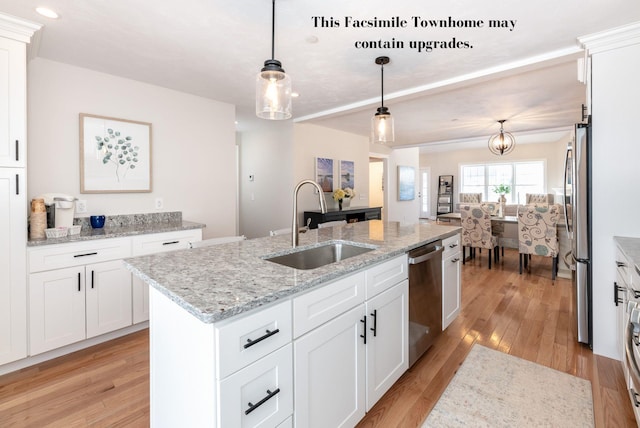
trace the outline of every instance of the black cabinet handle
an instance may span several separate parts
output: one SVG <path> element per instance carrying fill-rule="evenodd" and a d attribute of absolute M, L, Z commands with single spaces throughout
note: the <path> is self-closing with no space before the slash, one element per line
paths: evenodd
<path fill-rule="evenodd" d="M 617 268 L 618 267 L 626 267 L 626 263 L 618 261 L 616 261 Z"/>
<path fill-rule="evenodd" d="M 14 175 L 16 176 L 16 195 L 19 195 L 19 174 Z"/>
<path fill-rule="evenodd" d="M 167 242 L 163 242 L 162 245 L 170 245 L 179 243 L 179 241 L 171 241 Z"/>
<path fill-rule="evenodd" d="M 377 309 L 376 309 L 370 314 L 373 318 L 373 327 L 369 330 L 373 331 L 373 336 L 376 337 L 377 331 Z"/>
<path fill-rule="evenodd" d="M 276 329 L 272 331 L 271 331 L 267 329 L 266 334 L 254 340 L 248 339 L 247 338 L 247 342 L 244 346 L 245 349 L 250 347 L 274 335 L 278 333 L 280 329 Z"/>
<path fill-rule="evenodd" d="M 451 260 L 452 263 L 456 263 L 460 261 L 460 258 L 455 258 Z"/>
<path fill-rule="evenodd" d="M 637 398 L 640 395 L 632 388 L 631 387 L 630 391 L 632 395 L 634 405 L 636 406 L 634 407 L 640 407 L 640 403 Z"/>
<path fill-rule="evenodd" d="M 366 314 L 361 321 L 364 325 L 363 334 L 359 336 L 364 339 L 364 343 L 366 346 L 367 341 L 367 337 L 366 339 L 367 333 L 367 319 Z"/>
<path fill-rule="evenodd" d="M 81 289 L 81 273 L 78 273 L 78 290 L 80 293 Z"/>
<path fill-rule="evenodd" d="M 94 270 L 92 270 L 91 273 L 91 287 L 93 290 L 94 286 Z"/>
<path fill-rule="evenodd" d="M 262 399 L 258 402 L 255 405 L 250 402 L 248 404 L 249 408 L 245 411 L 245 415 L 247 415 L 263 404 L 274 396 L 280 392 L 280 388 L 275 389 L 273 392 L 269 390 L 266 391 L 267 395 Z"/>
<path fill-rule="evenodd" d="M 449 245 L 449 248 L 454 248 L 458 246 L 457 242 L 456 244 L 453 244 Z"/>
<path fill-rule="evenodd" d="M 72 257 L 76 258 L 88 256 L 95 255 L 99 254 L 96 252 L 90 252 L 92 253 L 87 253 L 75 255 Z"/>
<path fill-rule="evenodd" d="M 18 161 L 19 161 L 19 140 L 15 140 L 15 160 Z"/>
<path fill-rule="evenodd" d="M 617 307 L 619 303 L 620 304 L 624 303 L 624 299 L 619 296 L 619 293 L 625 291 L 625 288 L 618 285 L 617 282 L 614 282 L 614 302 Z"/>

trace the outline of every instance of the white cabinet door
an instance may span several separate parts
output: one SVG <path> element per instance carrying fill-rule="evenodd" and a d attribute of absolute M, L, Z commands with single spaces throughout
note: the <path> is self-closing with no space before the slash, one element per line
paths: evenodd
<path fill-rule="evenodd" d="M 23 169 L 15 168 L 0 168 L 0 365 L 26 357 L 27 353 L 27 323 L 26 262 L 26 224 L 27 212 L 25 174 Z"/>
<path fill-rule="evenodd" d="M 371 299 L 366 302 L 367 324 L 367 343 L 366 347 L 367 363 L 367 411 L 369 411 L 373 406 L 408 368 L 408 281 L 404 280 L 399 284 Z"/>
<path fill-rule="evenodd" d="M 87 265 L 85 269 L 86 281 L 86 327 L 87 339 L 96 336 L 128 326 L 132 324 L 132 303 L 131 274 L 123 265 L 121 259 L 116 261 L 106 262 Z"/>
<path fill-rule="evenodd" d="M 132 318 L 133 324 L 135 324 L 149 320 L 149 285 L 145 283 L 142 279 L 132 274 Z"/>
<path fill-rule="evenodd" d="M 294 353 L 295 405 L 294 416 L 295 426 L 312 428 L 341 427 L 353 427 L 365 414 L 365 346 L 362 336 L 364 329 L 363 320 L 364 306 L 360 305 L 294 341 Z"/>
<path fill-rule="evenodd" d="M 0 101 L 0 150 L 0 167 L 26 167 L 26 162 L 26 47 L 25 43 L 11 40 L 0 37 Z"/>
<path fill-rule="evenodd" d="M 34 355 L 85 339 L 85 286 L 84 267 L 73 267 L 69 268 L 31 274 L 29 280 L 29 307 L 30 355 Z"/>
<path fill-rule="evenodd" d="M 444 330 L 459 314 L 461 306 L 461 256 L 459 252 L 449 256 L 442 261 L 442 318 L 442 329 Z"/>

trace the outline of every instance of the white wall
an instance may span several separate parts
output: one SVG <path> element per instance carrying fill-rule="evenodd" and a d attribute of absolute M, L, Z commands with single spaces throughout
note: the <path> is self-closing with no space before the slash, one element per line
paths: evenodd
<path fill-rule="evenodd" d="M 592 162 L 592 245 L 593 295 L 594 353 L 620 359 L 616 344 L 617 331 L 616 308 L 612 300 L 612 287 L 616 273 L 614 236 L 640 237 L 640 223 L 637 218 L 640 207 L 637 186 L 639 182 L 638 163 L 640 156 L 640 145 L 638 141 L 637 121 L 640 90 L 637 71 L 640 67 L 640 43 L 631 46 L 594 54 L 592 61 L 592 79 L 593 95 L 592 99 L 593 131 Z"/>
<path fill-rule="evenodd" d="M 370 160 L 369 167 L 370 174 L 369 177 L 369 197 L 371 206 L 384 206 L 384 193 L 383 189 L 384 169 L 383 171 L 384 163 L 382 159 L 375 160 Z"/>
<path fill-rule="evenodd" d="M 437 213 L 436 203 L 437 199 L 438 176 L 443 175 L 454 175 L 454 204 L 458 202 L 458 196 L 460 192 L 460 165 L 470 163 L 489 163 L 510 162 L 526 160 L 546 160 L 546 193 L 555 193 L 551 188 L 562 187 L 564 176 L 564 160 L 568 139 L 562 139 L 553 143 L 527 144 L 517 145 L 512 153 L 501 157 L 494 155 L 486 148 L 470 149 L 429 153 L 420 155 L 420 167 L 430 167 L 432 179 L 430 208 L 432 213 Z"/>
<path fill-rule="evenodd" d="M 250 238 L 268 236 L 270 230 L 285 228 L 291 226 L 292 199 L 291 195 L 294 187 L 293 178 L 293 125 L 291 121 L 271 121 L 263 120 L 253 129 L 239 133 L 238 140 L 240 156 L 240 178 L 239 182 L 240 214 L 240 233 Z M 249 175 L 254 175 L 254 180 L 250 181 Z"/>
<path fill-rule="evenodd" d="M 236 195 L 235 110 L 233 105 L 223 103 L 139 82 L 39 58 L 28 63 L 28 198 L 50 192 L 66 193 L 87 200 L 88 213 L 81 215 L 103 214 L 110 215 L 157 212 L 154 207 L 155 198 L 161 197 L 165 203 L 162 211 L 182 211 L 184 219 L 207 224 L 204 237 L 222 236 L 236 233 Z M 152 192 L 128 194 L 80 194 L 79 155 L 79 112 L 152 123 Z"/>
<path fill-rule="evenodd" d="M 419 186 L 419 148 L 408 148 L 406 149 L 394 149 L 391 153 L 388 160 L 388 165 L 387 178 L 388 186 L 385 193 L 386 205 L 387 221 L 397 221 L 403 223 L 417 223 L 419 219 L 419 200 L 418 196 Z M 409 166 L 414 168 L 415 174 L 415 198 L 410 201 L 398 201 L 398 166 Z"/>

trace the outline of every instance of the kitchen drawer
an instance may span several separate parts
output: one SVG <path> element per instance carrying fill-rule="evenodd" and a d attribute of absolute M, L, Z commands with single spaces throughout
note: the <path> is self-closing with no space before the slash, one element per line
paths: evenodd
<path fill-rule="evenodd" d="M 393 286 L 403 280 L 408 278 L 408 263 L 406 253 L 395 258 L 375 266 L 366 271 L 366 299 L 369 299 Z"/>
<path fill-rule="evenodd" d="M 219 371 L 218 378 L 222 379 L 292 341 L 291 301 L 287 300 L 267 308 L 261 308 L 256 312 L 233 320 L 227 323 L 221 323 L 216 329 Z"/>
<path fill-rule="evenodd" d="M 291 416 L 293 412 L 293 374 L 292 345 L 290 344 L 261 359 L 220 382 L 220 396 L 219 403 L 221 427 L 236 427 L 277 426 Z"/>
<path fill-rule="evenodd" d="M 125 258 L 131 256 L 131 247 L 129 238 L 114 238 L 112 239 L 103 239 L 90 241 L 69 243 L 36 248 L 31 248 L 28 251 L 29 267 L 29 272 L 36 272 L 82 265 Z"/>
<path fill-rule="evenodd" d="M 132 237 L 132 250 L 133 256 L 138 256 L 188 248 L 191 241 L 198 241 L 202 240 L 202 229 L 193 229 L 187 230 L 136 236 Z"/>
<path fill-rule="evenodd" d="M 359 272 L 323 286 L 293 299 L 293 334 L 296 338 L 321 325 L 365 301 L 365 272 Z"/>
<path fill-rule="evenodd" d="M 443 250 L 442 258 L 445 259 L 449 257 L 454 254 L 460 253 L 461 246 L 460 243 L 461 238 L 460 234 L 457 234 L 448 238 L 447 238 L 442 241 L 444 252 Z"/>

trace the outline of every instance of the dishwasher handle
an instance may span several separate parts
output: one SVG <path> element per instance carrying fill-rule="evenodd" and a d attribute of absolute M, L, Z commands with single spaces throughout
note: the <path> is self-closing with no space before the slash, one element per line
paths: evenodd
<path fill-rule="evenodd" d="M 436 256 L 439 253 L 443 252 L 444 249 L 443 246 L 436 246 L 434 250 L 430 252 L 420 256 L 416 257 L 410 257 L 407 262 L 411 265 L 419 264 L 429 260 Z"/>

